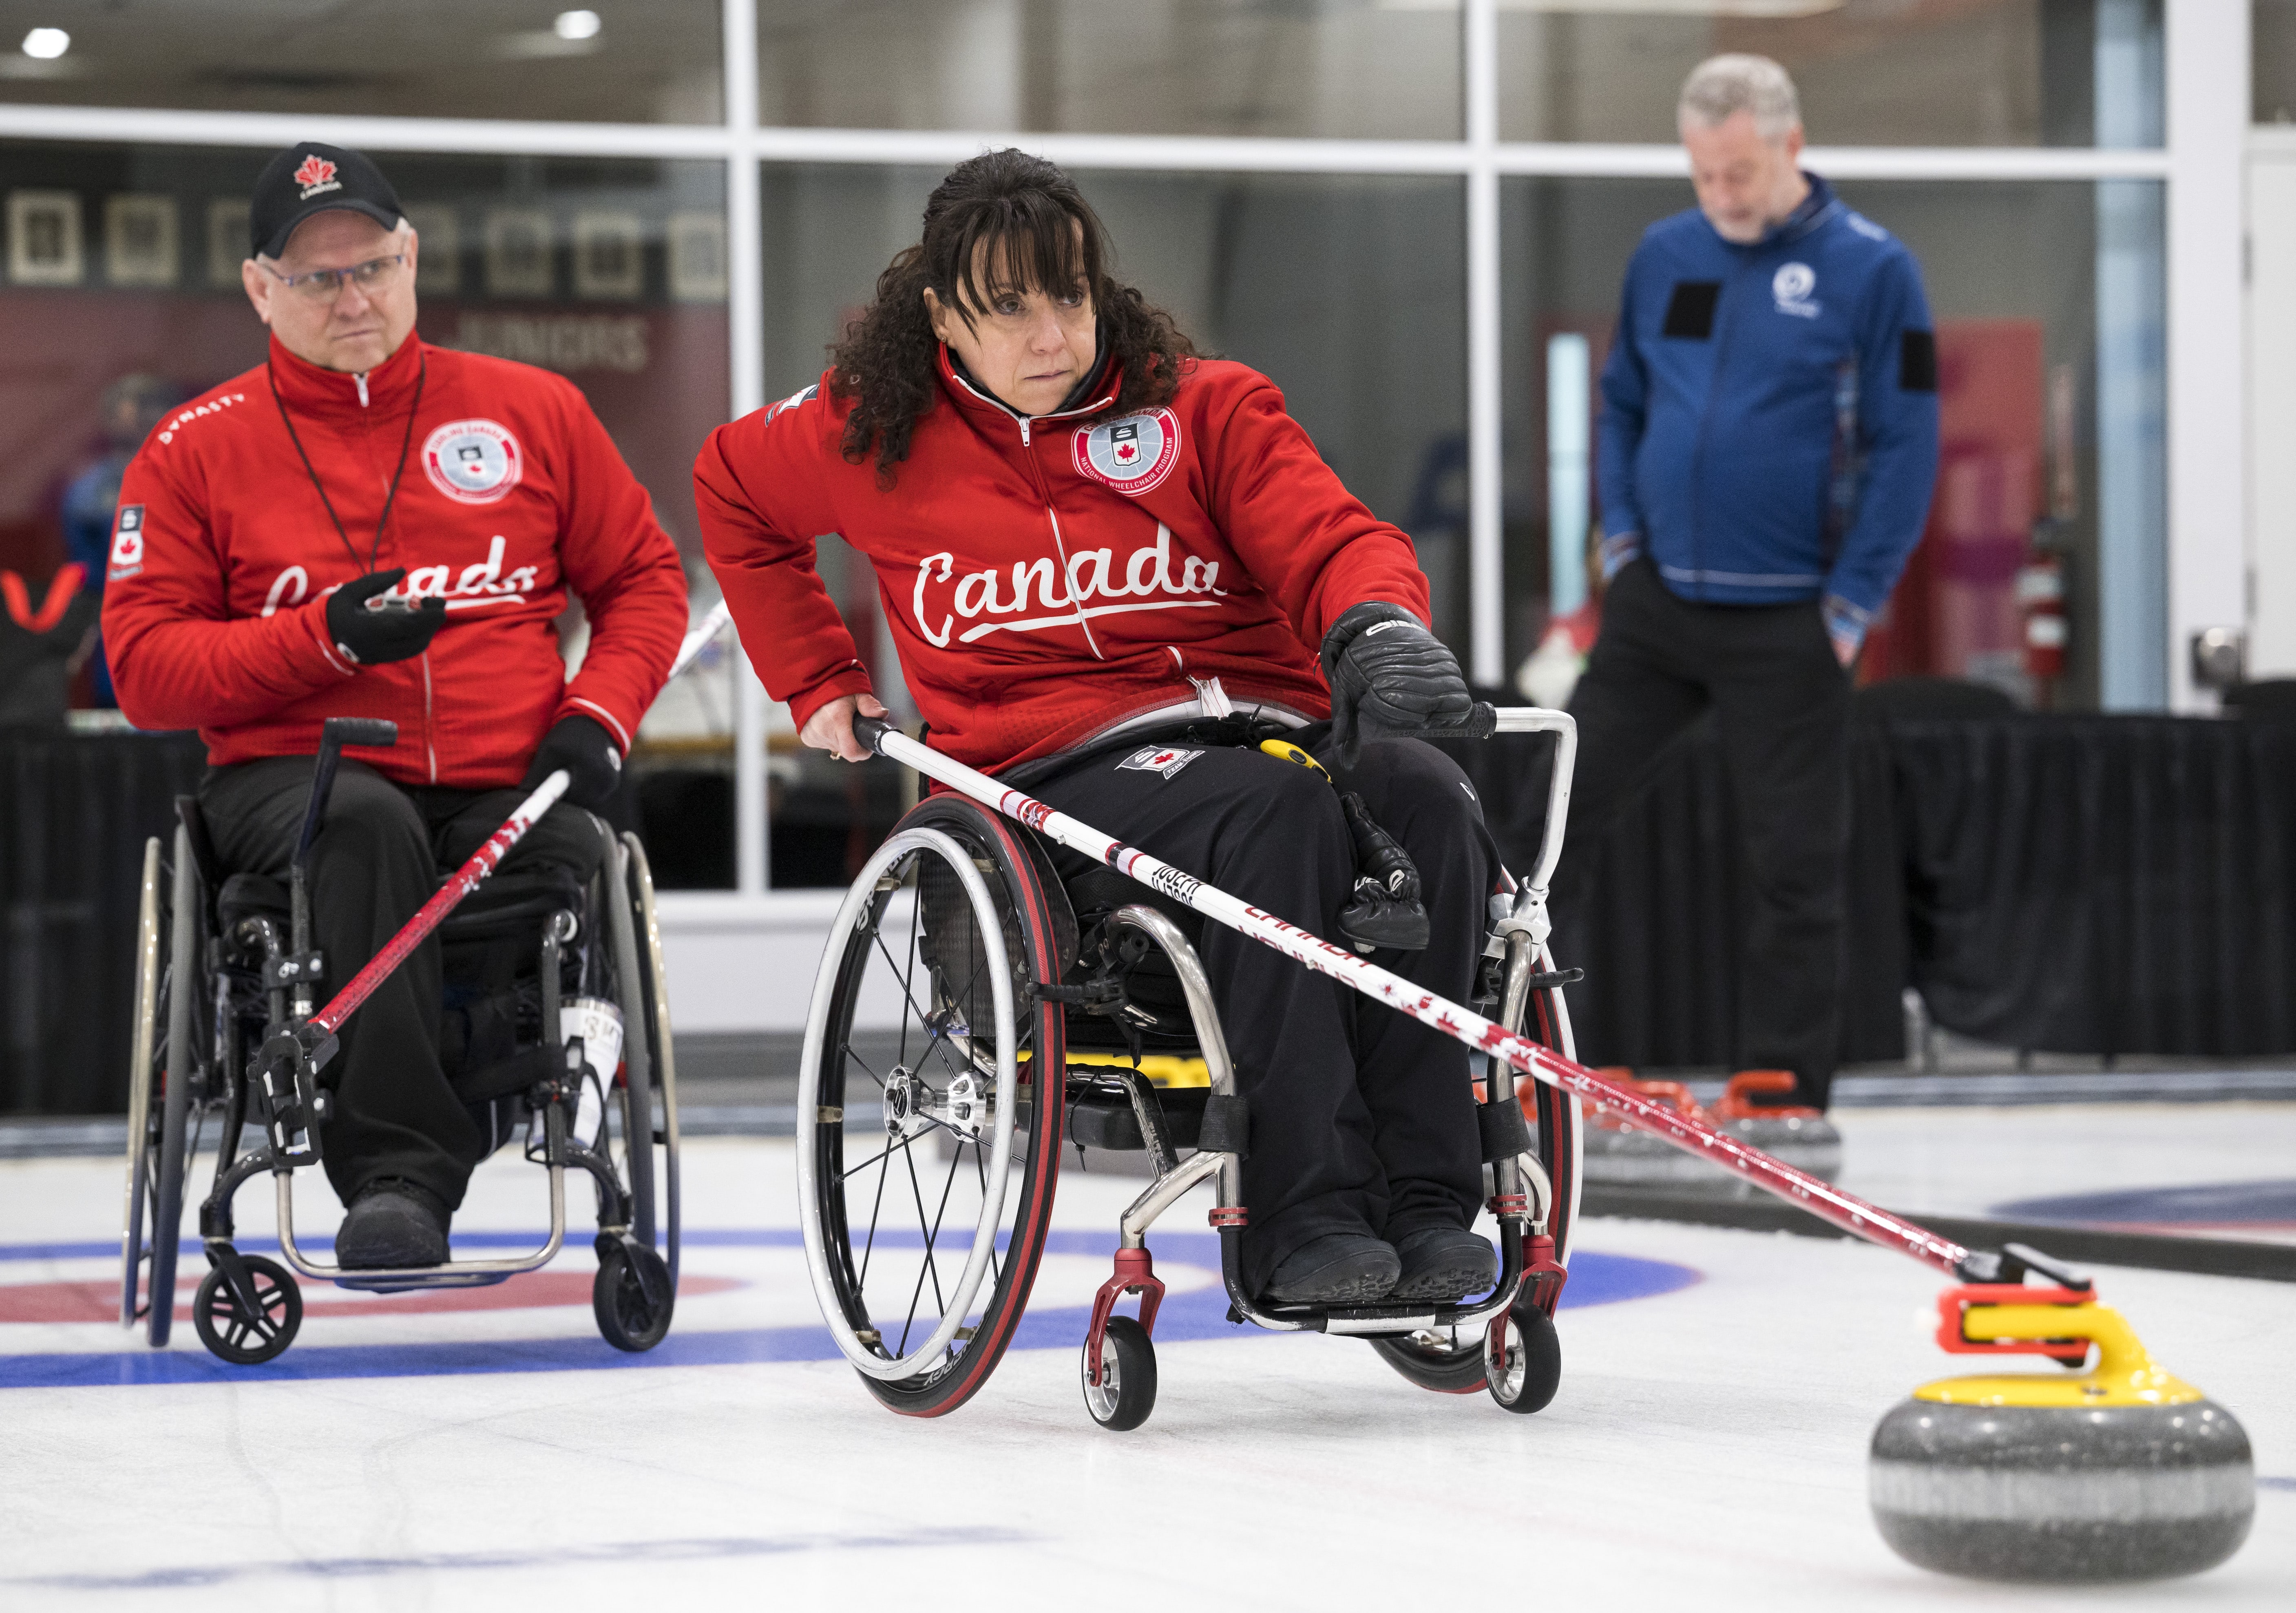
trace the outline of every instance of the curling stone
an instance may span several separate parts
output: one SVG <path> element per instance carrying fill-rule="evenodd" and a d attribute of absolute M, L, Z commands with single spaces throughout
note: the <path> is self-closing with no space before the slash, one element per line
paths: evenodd
<path fill-rule="evenodd" d="M 1716 1108 L 1710 1113 L 1699 1108 L 1686 1087 L 1675 1082 L 1636 1080 L 1626 1069 L 1606 1069 L 1600 1073 L 1650 1099 L 1702 1120 L 1792 1166 L 1828 1181 L 1835 1180 L 1841 1165 L 1841 1136 L 1815 1107 L 1758 1107 L 1754 1096 L 1792 1092 L 1795 1077 L 1784 1071 L 1747 1071 L 1734 1075 Z M 1628 1125 L 1597 1104 L 1590 1108 L 1584 1140 L 1583 1180 L 1591 1184 L 1692 1191 L 1717 1198 L 1750 1199 L 1760 1191 L 1734 1174 Z"/>
<path fill-rule="evenodd" d="M 1605 1186 L 1728 1190 L 1734 1183 L 1728 1173 L 1627 1123 L 1596 1101 L 1588 1107 L 1582 1139 L 1582 1178 L 1587 1183 Z M 1677 1082 L 1635 1079 L 1629 1069 L 1607 1066 L 1597 1072 L 1620 1085 L 1695 1118 L 1707 1118 L 1686 1087 Z"/>
<path fill-rule="evenodd" d="M 1753 1101 L 1757 1094 L 1782 1094 L 1792 1092 L 1797 1082 L 1790 1071 L 1754 1070 L 1734 1074 L 1711 1114 L 1718 1128 L 1791 1166 L 1831 1183 L 1837 1179 L 1843 1160 L 1841 1134 L 1820 1109 L 1805 1106 L 1758 1106 Z"/>
<path fill-rule="evenodd" d="M 1882 1420 L 1873 1437 L 1869 1474 L 1871 1507 L 1884 1541 L 1910 1562 L 1939 1572 L 1988 1580 L 2082 1582 L 2140 1580 L 2196 1573 L 2228 1560 L 2249 1534 L 2254 1510 L 2255 1479 L 2249 1439 L 2231 1413 L 2158 1367 L 2118 1313 L 2098 1304 L 2083 1290 L 1982 1284 L 1948 1291 L 1939 1342 L 1961 1353 L 2035 1352 L 2081 1365 L 2083 1339 L 2095 1344 L 2095 1366 L 2079 1376 L 1999 1375 L 1948 1379 L 1927 1385 Z"/>

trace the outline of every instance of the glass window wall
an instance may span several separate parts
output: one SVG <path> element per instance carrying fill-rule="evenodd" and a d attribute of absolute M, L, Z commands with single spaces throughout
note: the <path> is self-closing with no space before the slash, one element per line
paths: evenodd
<path fill-rule="evenodd" d="M 513 0 L 332 0 L 326 4 L 286 4 L 278 0 L 199 0 L 199 4 L 130 4 L 0 6 L 0 101 L 52 104 L 646 123 L 709 123 L 723 119 L 721 23 L 718 0 L 587 0 L 580 7 Z M 52 37 L 19 48 L 32 29 Z"/>
<path fill-rule="evenodd" d="M 1456 8 L 1349 0 L 1305 5 L 1291 0 L 759 0 L 760 120 L 783 126 L 971 130 L 1458 139 L 1462 131 L 1461 29 Z"/>
<path fill-rule="evenodd" d="M 2156 559 L 2164 515 L 2160 473 L 2160 188 L 2149 183 L 1841 182 L 1842 199 L 1903 239 L 1920 260 L 1937 328 L 1942 446 L 1939 482 L 1922 541 L 1868 644 L 1862 678 L 1935 673 L 1995 683 L 2025 703 L 2089 708 L 2113 694 L 2101 651 L 2105 640 L 2142 644 L 2141 632 L 2107 620 L 2106 592 L 2141 584 L 2148 553 Z M 1600 520 L 1599 495 L 1587 488 L 1587 463 L 1624 270 L 1644 228 L 1691 200 L 1680 182 L 1545 178 L 1509 181 L 1504 197 L 1509 666 L 1520 667 L 1546 636 L 1558 601 L 1566 611 L 1600 585 L 1587 567 L 1585 530 Z M 2018 578 L 2037 565 L 2063 577 L 2070 630 L 2062 673 L 2038 678 L 2027 658 Z"/>
<path fill-rule="evenodd" d="M 2160 94 L 2160 0 L 1781 0 L 1780 4 L 1630 4 L 1503 0 L 1499 26 L 1502 137 L 1510 141 L 1673 142 L 1678 88 L 1696 63 L 1720 52 L 1751 52 L 1779 60 L 1794 77 L 1812 140 L 1828 144 L 2018 147 L 2127 144 L 2112 135 L 2115 98 L 2138 94 L 2157 108 Z M 2141 58 L 2133 85 L 2118 62 L 2133 47 Z"/>

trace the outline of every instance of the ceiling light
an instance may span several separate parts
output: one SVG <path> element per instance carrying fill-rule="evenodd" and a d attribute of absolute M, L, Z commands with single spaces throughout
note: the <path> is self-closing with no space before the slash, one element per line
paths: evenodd
<path fill-rule="evenodd" d="M 601 19 L 595 12 L 587 10 L 573 10 L 558 13 L 552 27 L 558 38 L 569 41 L 588 40 L 598 35 L 602 27 Z"/>
<path fill-rule="evenodd" d="M 40 60 L 53 60 L 62 57 L 70 48 L 70 35 L 63 29 L 50 28 L 36 28 L 29 30 L 24 37 L 20 48 L 24 55 Z"/>

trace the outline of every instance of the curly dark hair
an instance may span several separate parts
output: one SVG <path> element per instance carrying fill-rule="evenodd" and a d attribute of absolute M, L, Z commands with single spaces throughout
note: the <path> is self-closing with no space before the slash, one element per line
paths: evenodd
<path fill-rule="evenodd" d="M 1199 351 L 1172 317 L 1111 274 L 1113 254 L 1103 225 L 1066 172 L 1050 162 L 1009 147 L 969 160 L 952 169 L 926 202 L 922 242 L 898 254 L 878 280 L 873 301 L 832 348 L 832 395 L 857 399 L 844 428 L 843 456 L 857 465 L 874 453 L 881 486 L 890 487 L 909 449 L 914 422 L 936 405 L 936 340 L 923 298 L 925 289 L 967 322 L 1004 291 L 1078 287 L 1088 291 L 1096 315 L 1101 349 L 1122 365 L 1122 383 L 1113 408 L 1125 413 L 1168 403 Z"/>

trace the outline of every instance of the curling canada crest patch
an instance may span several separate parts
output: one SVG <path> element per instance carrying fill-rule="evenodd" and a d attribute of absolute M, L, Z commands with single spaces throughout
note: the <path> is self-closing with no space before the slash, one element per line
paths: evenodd
<path fill-rule="evenodd" d="M 491 504 L 506 495 L 522 479 L 523 455 L 518 441 L 507 428 L 489 419 L 473 419 L 451 422 L 437 429 L 427 438 L 422 449 L 422 463 L 429 479 L 438 489 L 457 502 L 474 504 Z"/>
<path fill-rule="evenodd" d="M 1176 416 L 1167 408 L 1078 428 L 1073 436 L 1074 460 L 1078 471 L 1126 495 L 1139 495 L 1160 485 L 1178 461 L 1181 437 Z"/>
<path fill-rule="evenodd" d="M 1119 763 L 1118 769 L 1157 773 L 1168 780 L 1203 754 L 1203 750 L 1168 747 L 1151 747 L 1136 751 Z"/>

